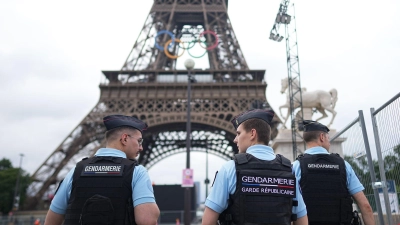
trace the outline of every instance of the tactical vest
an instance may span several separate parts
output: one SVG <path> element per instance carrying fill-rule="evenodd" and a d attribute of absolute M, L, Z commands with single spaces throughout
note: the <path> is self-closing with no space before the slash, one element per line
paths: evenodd
<path fill-rule="evenodd" d="M 313 225 L 318 224 L 350 224 L 352 217 L 352 204 L 353 202 L 347 188 L 347 180 L 345 164 L 344 160 L 337 154 L 317 154 L 313 155 L 309 154 L 305 154 L 298 157 L 301 169 L 301 179 L 300 184 L 304 201 L 307 207 L 307 212 L 309 224 Z"/>
<path fill-rule="evenodd" d="M 297 205 L 297 201 L 292 201 L 296 196 L 296 179 L 292 172 L 290 161 L 284 157 L 278 154 L 275 159 L 271 161 L 261 160 L 247 153 L 243 153 L 234 155 L 237 179 L 236 184 L 236 190 L 234 194 L 230 196 L 228 208 L 220 214 L 219 221 L 223 224 L 249 225 L 262 224 L 276 224 L 289 225 L 292 221 L 297 219 L 296 214 L 292 214 L 292 207 Z"/>
<path fill-rule="evenodd" d="M 132 200 L 132 178 L 134 169 L 137 164 L 136 161 L 119 157 L 103 156 L 84 159 L 76 165 L 73 177 L 71 193 L 65 217 L 64 225 L 91 224 L 113 224 L 118 225 L 135 224 Z"/>

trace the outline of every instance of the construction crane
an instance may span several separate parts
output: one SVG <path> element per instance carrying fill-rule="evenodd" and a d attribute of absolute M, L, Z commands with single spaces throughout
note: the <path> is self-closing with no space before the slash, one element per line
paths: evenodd
<path fill-rule="evenodd" d="M 302 93 L 300 78 L 300 72 L 298 50 L 297 36 L 294 4 L 291 5 L 290 16 L 288 12 L 290 0 L 282 0 L 273 26 L 270 33 L 270 39 L 279 42 L 286 38 L 286 47 L 288 82 L 288 91 L 290 106 L 288 109 L 290 114 L 292 135 L 293 157 L 294 161 L 300 151 L 298 147 L 296 139 L 300 137 L 301 141 L 303 136 L 299 135 L 299 131 L 303 130 L 302 124 L 303 118 Z M 283 35 L 279 34 L 279 31 L 282 24 L 284 26 L 285 34 Z"/>

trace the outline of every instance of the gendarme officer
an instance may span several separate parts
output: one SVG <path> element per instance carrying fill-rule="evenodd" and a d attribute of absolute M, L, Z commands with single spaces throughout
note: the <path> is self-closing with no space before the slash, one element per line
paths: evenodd
<path fill-rule="evenodd" d="M 329 129 L 325 126 L 315 121 L 305 120 L 303 123 L 304 130 L 303 135 L 304 141 L 306 142 L 307 148 L 304 155 L 300 155 L 293 164 L 293 168 L 297 179 L 300 183 L 301 188 L 304 200 L 307 206 L 308 218 L 310 225 L 321 224 L 341 224 L 346 225 L 350 224 L 353 217 L 352 208 L 352 197 L 360 208 L 365 225 L 375 224 L 371 207 L 363 192 L 364 188 L 355 174 L 351 166 L 342 158 L 337 154 L 329 154 L 328 151 L 330 146 Z"/>
<path fill-rule="evenodd" d="M 142 132 L 147 128 L 147 124 L 133 117 L 121 115 L 113 115 L 104 117 L 103 121 L 107 130 L 105 135 L 106 141 L 106 148 L 102 148 L 97 151 L 94 157 L 90 158 L 86 158 L 81 161 L 68 173 L 56 192 L 55 196 L 52 202 L 45 221 L 45 225 L 49 225 L 66 224 L 116 224 L 120 225 L 127 224 L 156 224 L 159 214 L 158 206 L 156 205 L 152 186 L 146 169 L 142 166 L 137 164 L 135 159 L 142 150 Z"/>
<path fill-rule="evenodd" d="M 246 112 L 236 117 L 232 121 L 237 133 L 234 143 L 238 145 L 239 153 L 234 158 L 223 165 L 216 176 L 212 189 L 205 203 L 205 209 L 202 221 L 202 225 L 215 225 L 218 219 L 221 224 L 234 224 L 239 225 L 250 224 L 254 225 L 259 224 L 275 224 L 290 225 L 292 220 L 297 224 L 308 224 L 306 208 L 298 188 L 298 185 L 292 171 L 291 164 L 289 160 L 280 155 L 275 155 L 273 150 L 269 145 L 271 129 L 270 125 L 274 115 L 273 111 L 262 109 L 255 109 Z"/>

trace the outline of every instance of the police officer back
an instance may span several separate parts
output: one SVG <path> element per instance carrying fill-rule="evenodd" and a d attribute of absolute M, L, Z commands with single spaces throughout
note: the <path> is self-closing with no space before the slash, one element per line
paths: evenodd
<path fill-rule="evenodd" d="M 142 166 L 137 164 L 135 159 L 142 150 L 142 131 L 147 128 L 147 124 L 133 117 L 121 115 L 112 115 L 104 117 L 103 121 L 107 131 L 105 135 L 106 141 L 106 148 L 100 148 L 92 158 L 86 158 L 81 161 L 68 173 L 56 192 L 45 220 L 45 225 L 49 225 L 68 224 L 156 224 L 160 212 L 156 204 L 151 183 L 146 169 Z"/>
<path fill-rule="evenodd" d="M 330 146 L 329 129 L 325 126 L 315 121 L 305 120 L 303 123 L 304 130 L 303 135 L 304 141 L 306 142 L 307 148 L 304 155 L 300 155 L 293 164 L 293 168 L 297 179 L 300 183 L 301 188 L 304 200 L 307 207 L 308 217 L 310 225 L 319 224 L 350 224 L 353 216 L 352 211 L 352 197 L 360 208 L 365 225 L 375 224 L 371 207 L 363 192 L 364 188 L 358 179 L 350 165 L 342 158 L 337 154 L 329 154 L 328 151 Z"/>
<path fill-rule="evenodd" d="M 308 224 L 307 211 L 291 168 L 291 164 L 289 160 L 279 155 L 275 155 L 273 149 L 268 146 L 271 129 L 270 125 L 274 115 L 273 111 L 262 109 L 254 109 L 246 112 L 234 118 L 232 122 L 236 130 L 237 135 L 233 142 L 238 145 L 239 153 L 234 158 L 223 165 L 216 175 L 210 195 L 206 198 L 204 214 L 202 220 L 202 225 L 215 225 L 218 221 L 223 224 L 234 224 L 238 225 L 247 224 L 282 224 L 289 225 L 293 219 L 295 224 Z"/>

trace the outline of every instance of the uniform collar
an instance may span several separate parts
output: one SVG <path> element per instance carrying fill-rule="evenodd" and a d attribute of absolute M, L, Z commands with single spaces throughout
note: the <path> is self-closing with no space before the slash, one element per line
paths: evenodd
<path fill-rule="evenodd" d="M 95 156 L 106 156 L 119 157 L 126 158 L 126 154 L 124 152 L 117 149 L 109 148 L 101 148 L 96 152 Z"/>
<path fill-rule="evenodd" d="M 268 146 L 259 144 L 260 145 L 253 145 L 249 147 L 246 151 L 246 153 L 250 154 L 256 157 L 264 160 L 265 159 L 271 160 L 269 159 L 274 158 L 275 158 L 275 156 L 274 152 L 272 148 Z"/>
<path fill-rule="evenodd" d="M 329 152 L 324 148 L 320 146 L 316 146 L 318 147 L 313 147 L 309 149 L 308 148 L 305 152 L 305 154 L 329 154 Z"/>

